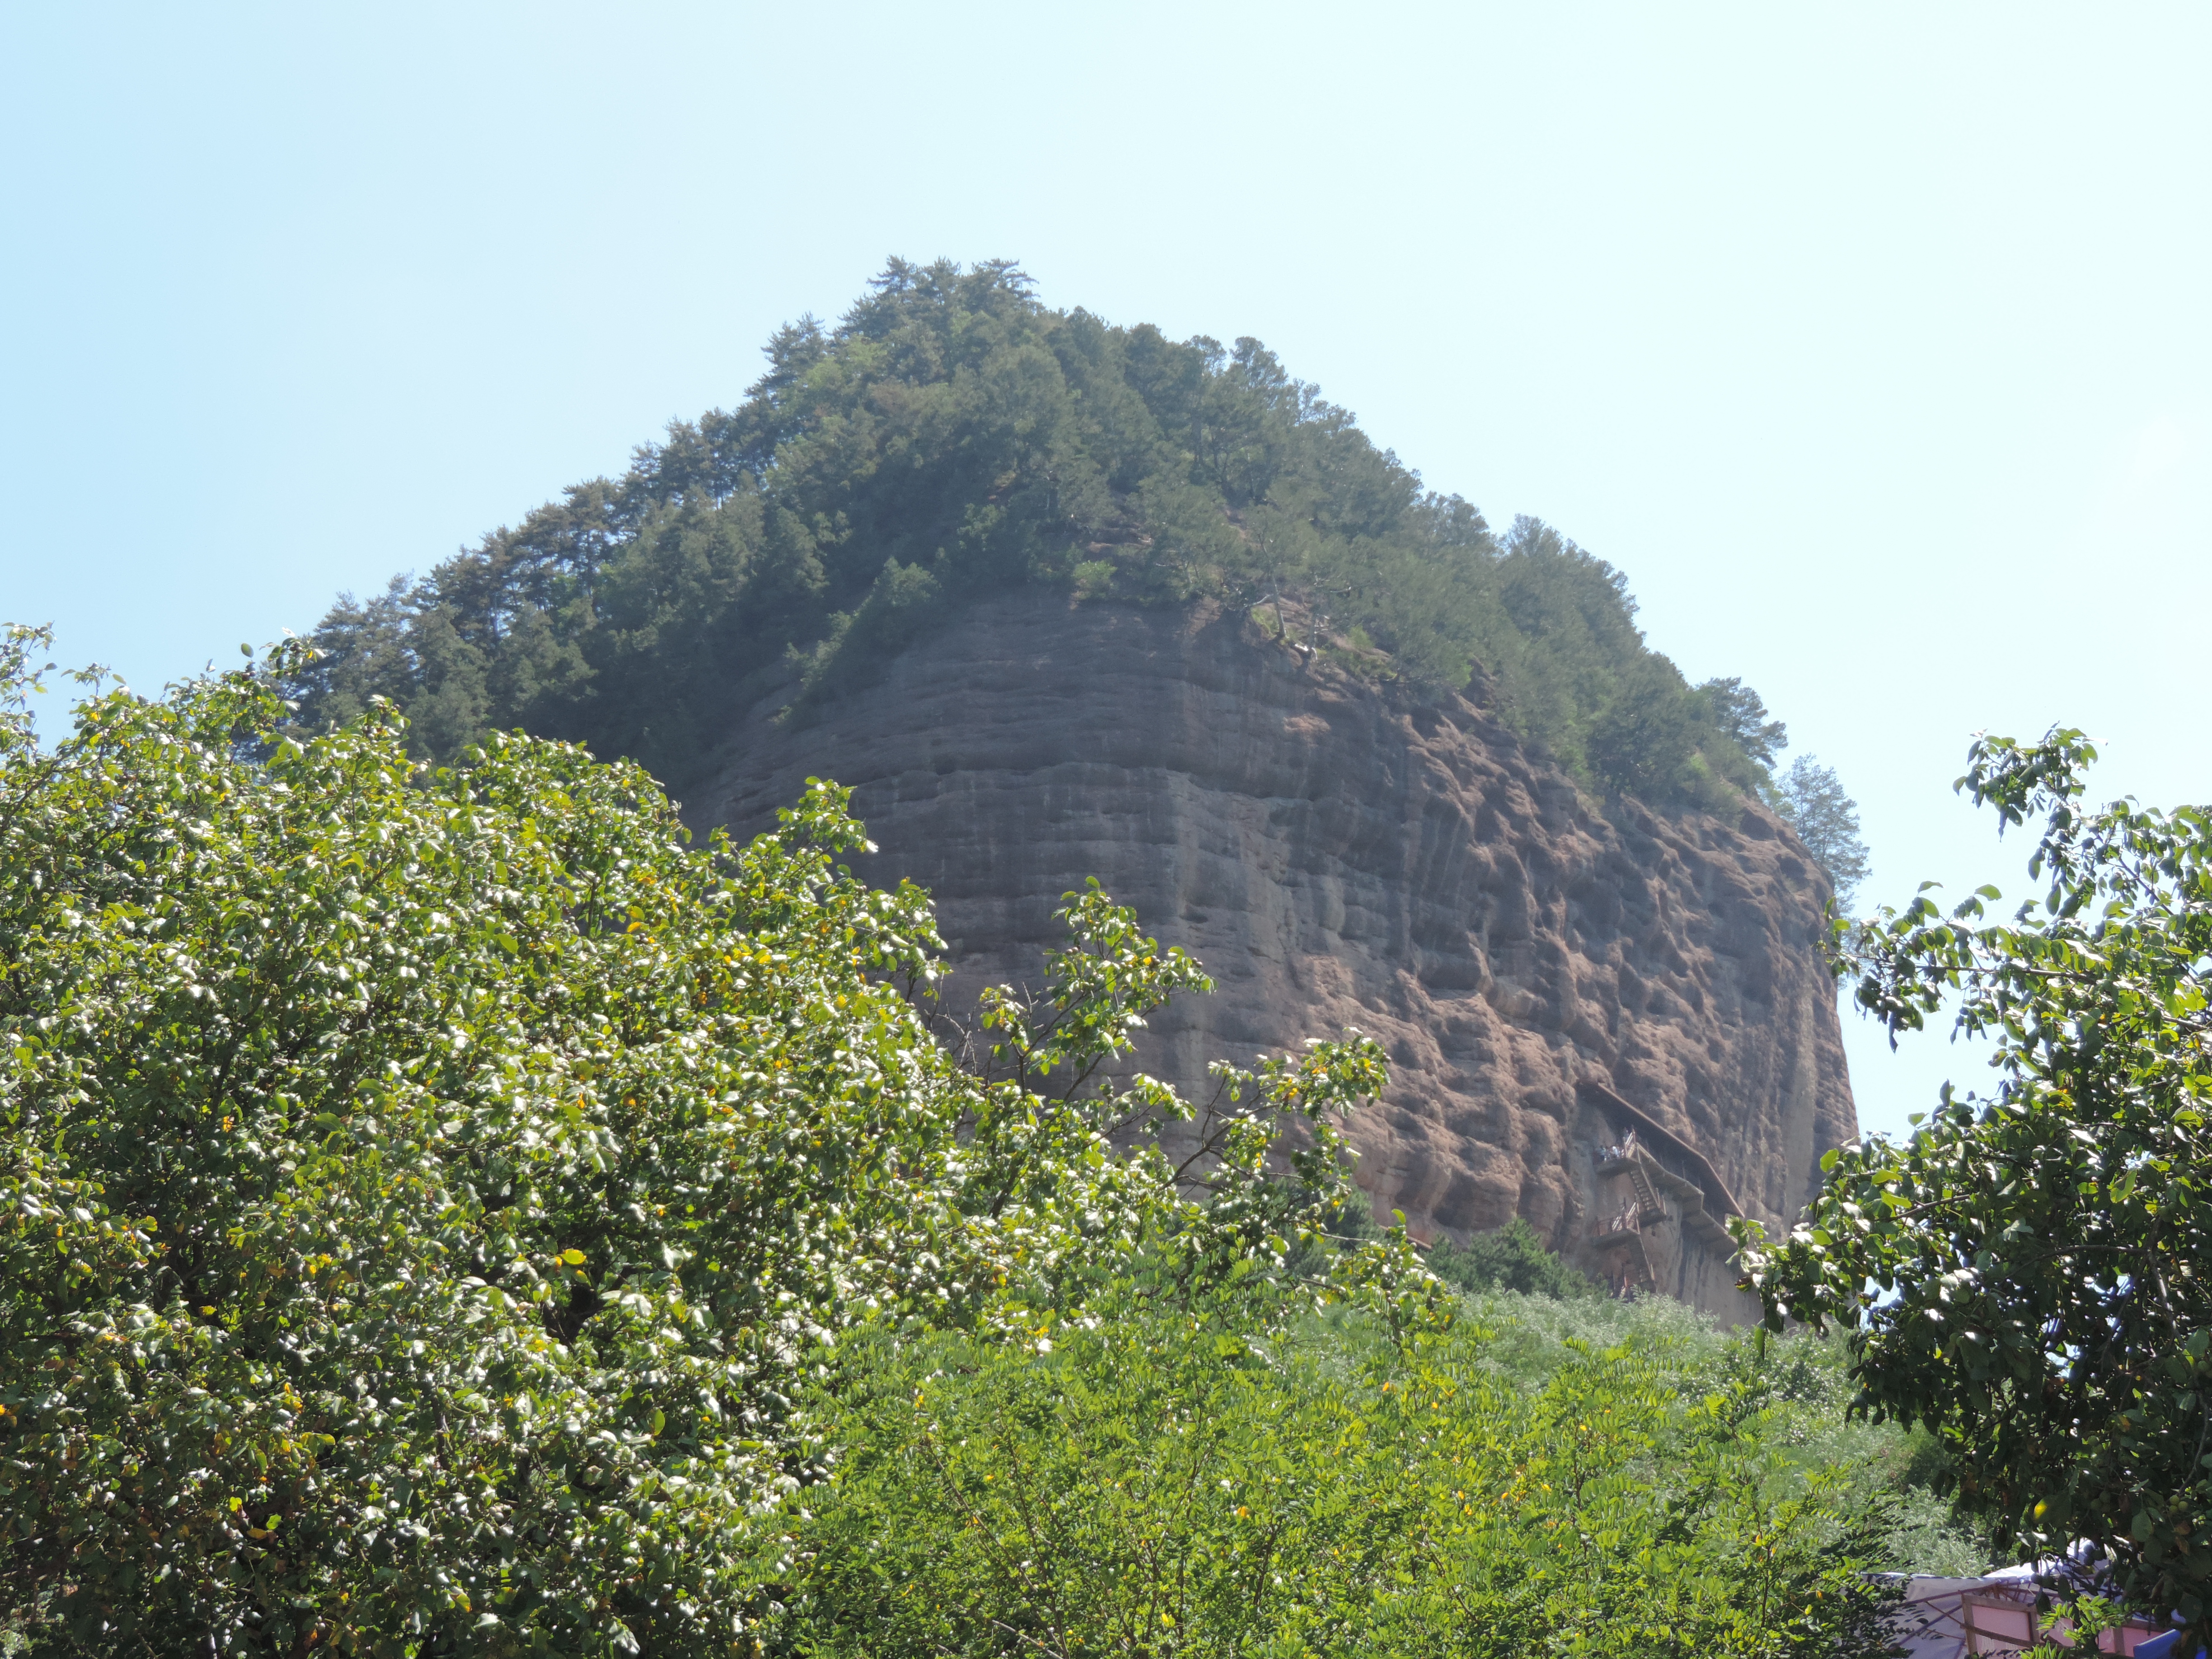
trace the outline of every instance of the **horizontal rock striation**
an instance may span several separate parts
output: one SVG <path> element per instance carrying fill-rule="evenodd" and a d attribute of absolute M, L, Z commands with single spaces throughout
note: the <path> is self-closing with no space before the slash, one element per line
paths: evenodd
<path fill-rule="evenodd" d="M 1522 1215 L 1583 1268 L 1741 1316 L 1722 1223 L 1733 1210 L 1775 1224 L 1795 1216 L 1816 1179 L 1818 1154 L 1856 1130 L 1832 988 L 1816 950 L 1826 884 L 1788 829 L 1758 805 L 1723 817 L 1657 813 L 1630 802 L 1607 815 L 1468 700 L 1413 703 L 1276 642 L 1241 617 L 1096 605 L 1025 590 L 966 611 L 848 690 L 777 722 L 763 705 L 705 769 L 690 816 L 744 836 L 769 826 L 811 774 L 847 783 L 881 851 L 858 866 L 872 881 L 909 877 L 934 893 L 960 996 L 995 980 L 1035 981 L 1060 895 L 1093 874 L 1162 939 L 1197 954 L 1219 987 L 1158 1020 L 1143 1064 L 1194 1091 L 1212 1057 L 1241 1059 L 1355 1024 L 1385 1043 L 1393 1071 L 1386 1097 L 1352 1125 L 1360 1182 L 1380 1214 L 1402 1210 L 1417 1237 L 1463 1237 Z"/>

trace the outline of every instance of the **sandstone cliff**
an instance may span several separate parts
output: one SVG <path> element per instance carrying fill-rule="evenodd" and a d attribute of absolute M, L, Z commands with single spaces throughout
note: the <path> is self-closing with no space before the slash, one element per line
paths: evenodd
<path fill-rule="evenodd" d="M 1093 874 L 1165 942 L 1190 948 L 1219 985 L 1160 1021 L 1146 1066 L 1194 1089 L 1209 1057 L 1240 1058 L 1355 1024 L 1384 1042 L 1393 1066 L 1389 1095 L 1351 1129 L 1378 1215 L 1402 1209 L 1418 1238 L 1492 1229 L 1519 1212 L 1588 1271 L 1654 1285 L 1732 1316 L 1742 1314 L 1719 1222 L 1732 1207 L 1772 1223 L 1795 1216 L 1816 1176 L 1819 1152 L 1856 1133 L 1833 992 L 1814 951 L 1826 883 L 1784 826 L 1755 805 L 1726 817 L 1657 814 L 1632 804 L 1608 817 L 1467 700 L 1414 705 L 1275 643 L 1240 617 L 1069 603 L 1065 595 L 1022 592 L 972 610 L 885 665 L 873 682 L 777 725 L 765 706 L 743 722 L 693 795 L 692 817 L 751 835 L 814 774 L 847 783 L 881 851 L 859 866 L 873 881 L 909 876 L 934 893 L 962 997 L 988 981 L 1034 979 L 1060 895 Z M 1625 1161 L 1607 1156 L 1632 1127 L 1640 1147 Z"/>

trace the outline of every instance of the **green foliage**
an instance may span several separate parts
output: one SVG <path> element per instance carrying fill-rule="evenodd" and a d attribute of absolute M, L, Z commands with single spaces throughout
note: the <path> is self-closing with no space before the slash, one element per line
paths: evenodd
<path fill-rule="evenodd" d="M 1464 1247 L 1445 1241 L 1431 1248 L 1425 1259 L 1429 1269 L 1444 1281 L 1468 1291 L 1502 1289 L 1559 1298 L 1598 1295 L 1601 1288 L 1587 1276 L 1551 1252 L 1534 1227 L 1516 1215 L 1503 1228 L 1474 1237 Z"/>
<path fill-rule="evenodd" d="M 42 635 L 14 629 L 0 650 L 0 1621 L 9 1646 L 40 1654 L 484 1654 L 1024 1651 L 1870 1653 L 1878 1599 L 1861 1570 L 1944 1541 L 1931 1505 L 1892 1492 L 1907 1467 L 1899 1432 L 1842 1422 L 1833 1345 L 1731 1341 L 1679 1305 L 1488 1291 L 1458 1309 L 1398 1231 L 1379 1237 L 1346 1184 L 1341 1118 L 1384 1085 L 1382 1051 L 1358 1034 L 1215 1076 L 1203 1106 L 1113 1064 L 1167 999 L 1208 982 L 1093 884 L 1066 897 L 1068 938 L 1035 995 L 997 987 L 964 1024 L 935 1006 L 939 945 L 924 896 L 865 889 L 836 860 L 865 843 L 836 786 L 814 783 L 772 836 L 695 847 L 647 775 L 556 741 L 495 736 L 454 769 L 424 770 L 390 706 L 302 741 L 272 685 L 302 669 L 299 652 L 150 701 L 93 687 L 66 741 L 42 749 L 27 718 Z M 1572 1288 L 1525 1227 L 1440 1258 L 1469 1282 Z M 925 606 L 939 597 L 897 572 L 873 589 Z M 1180 1121 L 1189 1156 L 1171 1166 L 1156 1137 Z"/>
<path fill-rule="evenodd" d="M 1493 1334 L 1485 1359 L 1525 1387 L 1538 1384 L 1582 1353 L 1628 1348 L 1665 1355 L 1669 1365 L 1664 1385 L 1677 1394 L 1698 1397 L 1748 1381 L 1762 1402 L 1790 1407 L 1780 1437 L 1802 1465 L 1850 1471 L 1861 1503 L 1879 1503 L 1892 1513 L 1882 1553 L 1896 1571 L 1953 1576 L 1978 1574 L 1990 1559 L 1987 1538 L 1942 1495 L 1948 1463 L 1941 1444 L 1923 1430 L 1855 1418 L 1847 1410 L 1857 1390 L 1846 1374 L 1850 1353 L 1844 1341 L 1799 1328 L 1762 1346 L 1742 1333 L 1724 1333 L 1688 1305 L 1660 1296 L 1625 1302 L 1602 1297 L 1559 1298 L 1497 1290 L 1470 1297 L 1471 1314 Z"/>
<path fill-rule="evenodd" d="M 1593 788 L 1711 804 L 1764 778 L 1761 732 L 1645 647 L 1620 573 L 1534 520 L 1518 520 L 1501 544 L 1472 505 L 1434 492 L 1255 340 L 1170 342 L 1152 326 L 1113 327 L 1085 312 L 1047 310 L 1011 264 L 916 265 L 896 259 L 833 330 L 803 319 L 769 343 L 769 369 L 738 408 L 676 424 L 618 480 L 593 479 L 434 569 L 366 602 L 344 598 L 314 632 L 322 655 L 296 676 L 308 729 L 355 717 L 379 694 L 403 706 L 418 755 L 449 760 L 489 730 L 522 728 L 636 758 L 680 786 L 740 710 L 793 685 L 801 704 L 835 697 L 963 604 L 1024 581 L 1066 586 L 1079 599 L 1175 605 L 1206 597 L 1257 617 L 1268 632 L 1422 695 L 1469 686 Z"/>
<path fill-rule="evenodd" d="M 2204 1637 L 2212 1625 L 2212 1208 L 2208 963 L 2212 963 L 2212 818 L 2201 810 L 2085 805 L 2081 774 L 2095 753 L 2077 732 L 2057 729 L 2036 744 L 1979 738 L 1960 784 L 2008 827 L 2039 818 L 2043 830 L 2029 872 L 2049 886 L 2003 923 L 1988 920 L 1999 891 L 1984 886 L 1946 915 L 1927 891 L 1839 939 L 1860 1006 L 1900 1034 L 1957 999 L 1959 1030 L 1990 1039 L 1998 1081 L 1986 1098 L 1953 1093 L 1904 1146 L 1880 1138 L 1826 1155 L 1825 1187 L 1804 1223 L 1745 1258 L 1770 1317 L 1836 1322 L 1851 1333 L 1861 1403 L 1875 1414 L 1924 1425 L 1940 1438 L 1965 1504 L 1990 1521 L 1999 1545 L 2035 1556 L 2085 1539 L 2106 1553 L 2130 1601 L 2155 1613 L 2175 1608 Z"/>
<path fill-rule="evenodd" d="M 863 842 L 835 786 L 815 784 L 772 836 L 696 849 L 650 777 L 555 742 L 495 737 L 460 769 L 420 772 L 389 709 L 300 743 L 270 677 L 300 670 L 296 654 L 144 702 L 119 690 L 88 696 L 67 741 L 42 750 L 27 715 L 40 635 L 15 629 L 0 657 L 0 1611 L 57 1654 L 750 1652 L 769 1587 L 788 1571 L 787 1519 L 830 1451 L 805 1395 L 852 1334 L 963 1330 L 988 1346 L 1094 1317 L 1092 1305 L 1189 1310 L 1236 1285 L 1257 1305 L 1295 1305 L 1284 1255 L 1341 1185 L 1336 1117 L 1382 1084 L 1380 1050 L 1358 1036 L 1220 1078 L 1222 1094 L 1196 1124 L 1206 1174 L 1181 1176 L 1132 1124 L 1194 1115 L 1164 1085 L 1096 1079 L 1167 995 L 1205 981 L 1095 889 L 1068 899 L 1072 945 L 1041 999 L 996 994 L 985 1014 L 1001 1068 L 978 1077 L 930 1036 L 925 1012 L 939 947 L 924 896 L 866 889 L 834 862 Z M 1415 1322 L 1433 1294 L 1401 1237 L 1331 1258 L 1339 1281 Z"/>
<path fill-rule="evenodd" d="M 1787 728 L 1782 721 L 1771 719 L 1758 693 L 1735 677 L 1707 680 L 1698 688 L 1716 724 L 1735 741 L 1746 756 L 1765 769 L 1773 767 L 1778 753 L 1788 747 Z"/>
<path fill-rule="evenodd" d="M 1869 867 L 1869 854 L 1863 840 L 1856 803 L 1845 793 L 1833 769 L 1821 766 L 1813 756 L 1796 757 L 1785 774 L 1769 787 L 1766 794 L 1780 816 L 1788 822 L 1829 878 L 1838 911 L 1848 916 Z"/>
<path fill-rule="evenodd" d="M 1306 1322 L 1258 1343 L 1200 1317 L 1111 1318 L 1028 1355 L 958 1338 L 857 1352 L 840 1399 L 850 1452 L 797 1540 L 787 1646 L 811 1655 L 1013 1654 L 1775 1655 L 1879 1653 L 1881 1595 L 1861 1574 L 1883 1559 L 1888 1502 L 1802 1443 L 1802 1429 L 1833 1408 L 1791 1400 L 1745 1344 L 1670 1341 L 1662 1325 L 1607 1347 L 1516 1330 L 1490 1304 L 1452 1329 L 1399 1341 L 1371 1315 Z M 1549 1360 L 1540 1376 L 1509 1366 L 1534 1346 Z"/>

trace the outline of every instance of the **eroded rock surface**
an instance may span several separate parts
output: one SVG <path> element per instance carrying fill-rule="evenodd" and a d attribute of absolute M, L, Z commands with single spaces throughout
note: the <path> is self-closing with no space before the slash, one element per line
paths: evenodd
<path fill-rule="evenodd" d="M 872 881 L 910 877 L 934 893 L 962 998 L 986 981 L 1034 980 L 1060 895 L 1093 874 L 1165 942 L 1191 949 L 1219 986 L 1170 1012 L 1143 1057 L 1146 1067 L 1195 1091 L 1210 1057 L 1241 1059 L 1355 1024 L 1384 1042 L 1393 1066 L 1389 1095 L 1351 1129 L 1378 1215 L 1402 1209 L 1418 1237 L 1487 1230 L 1520 1213 L 1592 1273 L 1638 1279 L 1735 1316 L 1742 1314 L 1717 1218 L 1731 1203 L 1771 1224 L 1793 1217 L 1809 1194 L 1820 1153 L 1856 1131 L 1832 990 L 1814 949 L 1826 884 L 1785 826 L 1755 805 L 1725 818 L 1624 808 L 1609 817 L 1469 702 L 1416 707 L 1273 642 L 1239 617 L 1091 605 L 1030 591 L 977 608 L 902 653 L 871 683 L 781 724 L 756 710 L 693 793 L 692 817 L 754 834 L 815 775 L 847 783 L 881 851 L 857 866 Z M 1664 1219 L 1601 1246 L 1632 1183 L 1601 1154 L 1634 1126 Z"/>

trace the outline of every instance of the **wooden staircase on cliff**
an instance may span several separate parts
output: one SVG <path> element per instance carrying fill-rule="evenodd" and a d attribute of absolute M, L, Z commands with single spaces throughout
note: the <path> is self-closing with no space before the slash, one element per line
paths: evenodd
<path fill-rule="evenodd" d="M 1654 1291 L 1658 1285 L 1640 1234 L 1625 1232 L 1601 1236 L 1596 1242 L 1607 1258 L 1607 1288 L 1618 1297 L 1627 1291 Z"/>
<path fill-rule="evenodd" d="M 1626 1175 L 1632 1196 L 1632 1206 L 1644 1226 L 1666 1219 L 1668 1212 L 1639 1154 L 1631 1150 L 1626 1156 L 1610 1157 L 1601 1161 L 1598 1172 L 1601 1178 Z"/>
<path fill-rule="evenodd" d="M 1717 1170 L 1704 1155 L 1660 1121 L 1595 1079 L 1582 1079 L 1577 1084 L 1578 1093 L 1599 1107 L 1616 1130 L 1625 1122 L 1634 1133 L 1618 1146 L 1599 1148 L 1596 1163 L 1601 1181 L 1620 1164 L 1632 1162 L 1644 1188 L 1637 1194 L 1639 1210 L 1656 1200 L 1680 1224 L 1682 1238 L 1723 1258 L 1732 1257 L 1736 1247 L 1726 1224 L 1744 1212 Z M 1670 1212 L 1662 1206 L 1670 1199 L 1675 1207 Z"/>
<path fill-rule="evenodd" d="M 1610 1259 L 1607 1274 L 1610 1287 L 1617 1296 L 1632 1290 L 1656 1291 L 1657 1280 L 1642 1237 L 1644 1229 L 1667 1220 L 1669 1212 L 1632 1136 L 1626 1143 L 1602 1149 L 1597 1169 L 1601 1194 L 1608 1200 L 1618 1198 L 1618 1204 L 1601 1211 L 1593 1243 Z"/>

